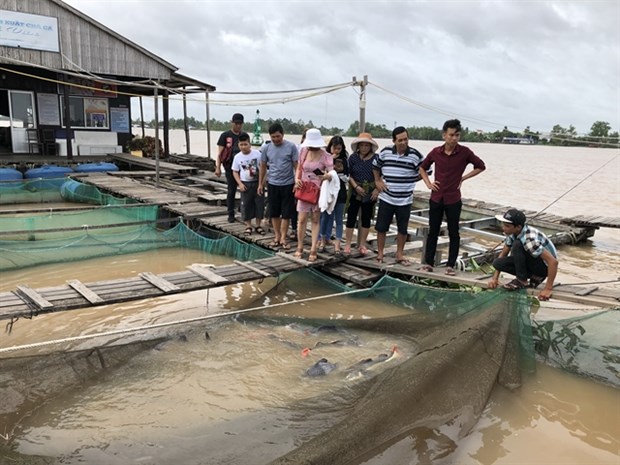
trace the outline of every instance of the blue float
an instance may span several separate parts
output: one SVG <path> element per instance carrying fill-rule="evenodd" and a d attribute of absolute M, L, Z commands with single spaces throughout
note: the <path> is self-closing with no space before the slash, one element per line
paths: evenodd
<path fill-rule="evenodd" d="M 83 173 L 90 172 L 101 172 L 118 171 L 119 169 L 117 165 L 113 163 L 105 162 L 98 162 L 94 163 L 90 163 L 80 164 L 75 168 L 75 172 L 79 172 Z"/>
<path fill-rule="evenodd" d="M 23 178 L 23 174 L 19 171 L 15 169 L 11 168 L 0 168 L 0 181 L 7 181 L 22 180 Z"/>

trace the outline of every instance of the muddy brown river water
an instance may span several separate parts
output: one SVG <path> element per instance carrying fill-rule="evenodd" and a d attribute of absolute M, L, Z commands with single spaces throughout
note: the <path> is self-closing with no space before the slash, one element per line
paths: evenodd
<path fill-rule="evenodd" d="M 282 444 L 281 454 L 304 434 L 286 428 L 297 424 L 281 409 L 302 399 L 328 397 L 347 389 L 347 382 L 338 376 L 311 379 L 301 376 L 311 363 L 298 350 L 332 338 L 295 325 L 277 326 L 224 319 L 174 327 L 161 332 L 172 339 L 159 347 L 142 351 L 117 368 L 101 374 L 49 399 L 16 424 L 0 425 L 0 432 L 19 453 L 54 457 L 62 464 L 261 464 L 275 458 L 273 443 Z M 515 392 L 496 386 L 481 418 L 468 435 L 454 442 L 447 430 L 430 432 L 422 447 L 408 436 L 364 463 L 375 465 L 422 463 L 445 464 L 620 464 L 620 391 L 541 364 L 525 381 Z M 538 211 L 573 188 L 548 211 L 565 216 L 584 214 L 620 217 L 620 163 L 617 150 L 471 144 L 472 148 L 487 162 L 488 171 L 464 184 L 464 196 Z M 187 318 L 327 293 L 320 282 L 294 277 L 279 284 L 273 279 L 205 291 L 46 316 L 16 322 L 11 335 L 0 335 L 0 347 L 23 344 Z M 232 259 L 180 249 L 171 249 L 0 272 L 0 291 L 10 290 L 22 282 L 34 287 L 52 286 L 77 277 L 84 282 L 134 275 L 147 270 L 156 273 L 175 271 L 195 262 L 224 263 Z M 586 245 L 560 247 L 560 282 L 611 281 L 620 277 L 620 231 L 600 229 Z M 368 299 L 354 300 L 338 297 L 278 310 L 298 315 L 345 319 L 397 315 L 405 310 Z M 351 331 L 345 336 L 361 343 L 328 348 L 326 354 L 346 366 L 398 346 L 402 357 L 412 353 L 411 341 L 374 333 Z M 425 154 L 435 143 L 412 143 Z M 539 311 L 566 307 L 553 300 Z M 44 351 L 61 351 L 70 346 L 62 344 Z M 584 181 L 587 176 L 606 163 L 606 167 Z M 615 332 L 620 347 L 620 327 Z"/>

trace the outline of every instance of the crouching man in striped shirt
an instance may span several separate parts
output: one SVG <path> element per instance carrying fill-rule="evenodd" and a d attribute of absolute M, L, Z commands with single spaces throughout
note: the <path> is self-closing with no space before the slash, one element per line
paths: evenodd
<path fill-rule="evenodd" d="M 403 266 L 411 266 L 411 261 L 404 256 L 404 249 L 408 232 L 408 228 L 415 184 L 420 178 L 418 169 L 424 157 L 420 152 L 409 146 L 409 138 L 407 130 L 401 125 L 392 131 L 392 138 L 394 146 L 383 149 L 375 159 L 373 163 L 373 171 L 376 187 L 379 192 L 379 204 L 375 227 L 377 234 L 377 254 L 376 261 L 383 262 L 386 234 L 395 215 L 397 226 L 397 241 L 396 262 Z"/>

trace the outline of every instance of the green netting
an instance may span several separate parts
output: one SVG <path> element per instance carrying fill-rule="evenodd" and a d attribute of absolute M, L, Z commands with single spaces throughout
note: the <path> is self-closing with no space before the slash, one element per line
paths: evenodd
<path fill-rule="evenodd" d="M 533 337 L 537 355 L 544 362 L 570 372 L 620 388 L 620 308 L 611 310 L 594 312 L 590 315 L 558 320 L 540 321 L 533 321 Z"/>
<path fill-rule="evenodd" d="M 60 188 L 67 178 L 58 178 L 56 179 L 36 179 L 17 181 L 4 182 L 0 183 L 0 204 L 36 203 L 47 202 L 59 202 L 63 200 L 60 194 Z"/>
<path fill-rule="evenodd" d="M 100 205 L 125 205 L 138 203 L 133 199 L 116 197 L 110 194 L 103 193 L 95 186 L 82 183 L 71 179 L 64 182 L 60 187 L 60 194 L 64 200 L 72 202 L 86 203 Z"/>
<path fill-rule="evenodd" d="M 0 271 L 5 271 L 43 264 L 76 261 L 96 257 L 117 255 L 147 251 L 167 247 L 186 247 L 213 254 L 230 256 L 240 260 L 252 260 L 269 256 L 271 253 L 252 245 L 244 243 L 233 237 L 229 236 L 219 239 L 209 239 L 199 235 L 181 223 L 167 231 L 157 230 L 153 225 L 135 225 L 104 229 L 84 229 L 77 231 L 59 231 L 52 233 L 31 233 L 31 240 L 0 240 Z M 107 213 L 114 212 L 114 220 L 118 222 L 117 209 L 109 210 L 97 210 L 101 222 L 105 223 Z M 124 213 L 139 213 L 140 209 L 133 208 L 124 210 Z M 147 216 L 152 215 L 151 207 L 143 212 Z M 44 236 L 50 238 L 40 239 Z M 72 218 L 70 214 L 66 218 Z"/>
<path fill-rule="evenodd" d="M 450 424 L 455 435 L 465 435 L 478 419 L 496 382 L 508 387 L 519 386 L 522 372 L 531 372 L 535 367 L 535 363 L 529 315 L 531 300 L 523 293 L 454 291 L 413 284 L 386 276 L 368 290 L 350 295 L 355 299 L 373 299 L 379 307 L 385 302 L 408 310 L 401 315 L 379 318 L 339 319 L 313 318 L 296 318 L 306 324 L 335 326 L 348 330 L 356 329 L 410 338 L 417 349 L 411 357 L 396 366 L 392 365 L 375 377 L 361 382 L 345 392 L 333 393 L 334 402 L 343 401 L 339 409 L 330 404 L 329 411 L 317 410 L 317 405 L 324 405 L 323 399 L 307 399 L 291 407 L 300 419 L 298 446 L 287 454 L 275 460 L 274 464 L 338 464 L 361 463 L 405 436 Z M 275 308 L 263 317 L 276 324 L 289 323 L 296 319 L 284 311 Z M 328 286 L 345 291 L 349 288 L 332 281 Z"/>
<path fill-rule="evenodd" d="M 17 214 L 13 216 L 0 216 L 0 241 L 34 241 L 56 239 L 61 240 L 66 238 L 70 241 L 74 240 L 75 234 L 67 231 L 72 228 L 79 228 L 86 230 L 101 226 L 107 227 L 98 229 L 97 235 L 117 234 L 116 228 L 107 226 L 141 222 L 155 222 L 158 217 L 158 206 L 136 206 L 134 207 L 115 207 L 87 210 L 39 212 L 39 213 Z M 136 229 L 135 225 L 132 229 Z"/>

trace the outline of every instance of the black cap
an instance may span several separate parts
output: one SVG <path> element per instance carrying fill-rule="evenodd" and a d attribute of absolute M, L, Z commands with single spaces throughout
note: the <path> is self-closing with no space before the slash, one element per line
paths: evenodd
<path fill-rule="evenodd" d="M 244 121 L 244 116 L 240 113 L 234 113 L 232 117 L 232 122 L 238 122 L 243 123 Z"/>
<path fill-rule="evenodd" d="M 508 223 L 512 224 L 516 226 L 521 226 L 525 225 L 526 219 L 525 215 L 522 211 L 515 209 L 510 209 L 502 215 L 496 215 L 496 219 L 501 222 Z"/>

